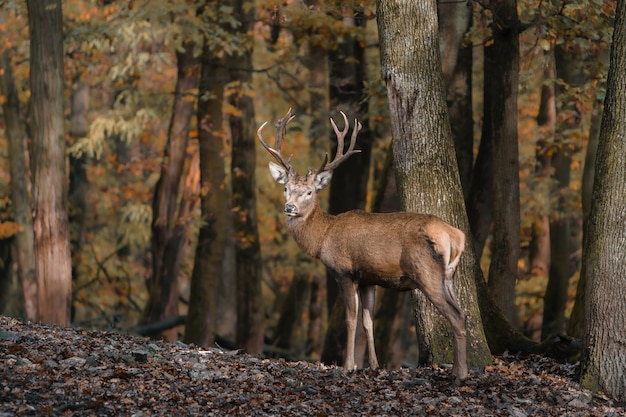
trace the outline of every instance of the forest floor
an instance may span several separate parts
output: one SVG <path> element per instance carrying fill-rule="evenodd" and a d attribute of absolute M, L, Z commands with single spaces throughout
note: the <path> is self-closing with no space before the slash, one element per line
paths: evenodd
<path fill-rule="evenodd" d="M 508 355 L 497 357 L 483 372 L 473 372 L 461 387 L 453 386 L 449 367 L 406 368 L 395 371 L 378 371 L 364 370 L 347 373 L 335 366 L 254 357 L 240 352 L 198 348 L 180 343 L 165 343 L 116 333 L 25 323 L 0 315 L 0 417 L 49 415 L 56 416 L 152 416 L 260 416 L 269 415 L 292 416 L 414 416 L 626 416 L 623 404 L 618 405 L 601 395 L 593 395 L 574 381 L 576 366 L 557 363 L 540 356 L 519 357 Z"/>

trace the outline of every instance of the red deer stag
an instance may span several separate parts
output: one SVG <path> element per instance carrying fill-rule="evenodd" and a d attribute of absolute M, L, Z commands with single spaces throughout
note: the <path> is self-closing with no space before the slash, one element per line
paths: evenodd
<path fill-rule="evenodd" d="M 302 250 L 310 256 L 321 260 L 335 278 L 341 289 L 346 311 L 347 339 L 344 368 L 351 371 L 355 368 L 354 351 L 359 298 L 362 304 L 362 321 L 366 334 L 370 368 L 378 368 L 374 344 L 372 319 L 376 285 L 400 291 L 420 289 L 451 324 L 455 338 L 453 373 L 458 383 L 467 377 L 465 315 L 462 311 L 455 295 L 453 277 L 465 244 L 465 236 L 462 231 L 432 215 L 405 212 L 389 213 L 371 213 L 355 210 L 332 216 L 320 209 L 317 193 L 329 184 L 333 171 L 350 156 L 361 151 L 354 149 L 361 124 L 356 120 L 348 150 L 344 154 L 344 140 L 349 128 L 348 120 L 343 111 L 344 129 L 340 131 L 331 117 L 330 121 L 337 137 L 338 146 L 335 158 L 329 163 L 327 153 L 321 166 L 316 170 L 309 168 L 305 176 L 299 176 L 290 162 L 281 155 L 281 145 L 287 124 L 295 117 L 291 110 L 276 123 L 277 133 L 273 149 L 264 141 L 261 132 L 267 121 L 257 131 L 258 140 L 279 164 L 269 162 L 269 169 L 274 180 L 284 186 L 286 224 L 289 232 Z"/>

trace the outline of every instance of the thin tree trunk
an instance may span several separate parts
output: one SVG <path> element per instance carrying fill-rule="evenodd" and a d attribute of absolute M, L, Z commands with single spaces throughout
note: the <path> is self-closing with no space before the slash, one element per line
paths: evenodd
<path fill-rule="evenodd" d="M 233 207 L 236 211 L 234 220 L 236 241 L 236 269 L 238 322 L 237 329 L 237 345 L 244 347 L 249 354 L 258 354 L 262 353 L 264 330 L 261 292 L 262 270 L 258 230 L 255 191 L 256 187 L 255 174 L 256 156 L 253 126 L 254 114 L 252 101 L 248 96 L 231 97 L 231 104 L 242 112 L 240 116 L 230 116 L 230 121 L 233 149 L 231 162 Z"/>
<path fill-rule="evenodd" d="M 559 198 L 557 211 L 550 218 L 550 243 L 551 259 L 548 283 L 544 297 L 544 313 L 542 327 L 542 339 L 546 340 L 552 335 L 565 332 L 566 324 L 565 311 L 569 281 L 574 272 L 574 264 L 571 257 L 574 251 L 575 245 L 573 237 L 575 224 L 568 207 L 571 203 L 567 197 L 571 178 L 571 164 L 574 150 L 571 143 L 575 140 L 570 136 L 577 134 L 582 135 L 582 124 L 583 116 L 578 109 L 572 97 L 565 96 L 565 88 L 557 84 L 556 89 L 557 99 L 564 104 L 559 108 L 557 132 L 567 132 L 568 137 L 557 137 L 552 158 L 552 162 Z M 581 86 L 585 81 L 584 71 L 582 67 L 585 57 L 569 49 L 568 45 L 556 45 L 555 52 L 556 76 L 572 87 Z"/>
<path fill-rule="evenodd" d="M 314 156 L 317 150 L 326 143 L 325 138 L 329 137 L 328 112 L 329 79 L 328 54 L 326 49 L 313 42 L 309 42 L 307 52 L 304 58 L 304 62 L 310 73 L 309 77 L 308 88 L 309 100 L 307 109 L 307 115 L 311 120 L 308 136 L 310 141 L 310 156 Z M 313 9 L 318 13 L 324 13 L 324 0 L 304 0 L 309 9 Z"/>
<path fill-rule="evenodd" d="M 543 281 L 547 280 L 550 267 L 550 214 L 551 193 L 548 187 L 546 192 L 546 185 L 550 184 L 551 168 L 551 160 L 550 151 L 553 147 L 556 119 L 556 101 L 554 89 L 554 75 L 553 60 L 550 58 L 550 65 L 544 72 L 544 81 L 541 88 L 540 105 L 537 117 L 539 136 L 535 146 L 535 159 L 534 196 L 537 206 L 532 220 L 531 239 L 529 245 L 529 277 L 537 277 Z M 524 324 L 526 334 L 534 340 L 541 339 L 541 330 L 536 320 L 532 319 Z"/>
<path fill-rule="evenodd" d="M 489 130 L 492 135 L 493 151 L 492 155 L 493 161 L 492 189 L 493 195 L 493 233 L 492 251 L 488 282 L 491 291 L 496 302 L 509 321 L 513 324 L 517 323 L 517 314 L 515 302 L 515 286 L 518 276 L 518 267 L 520 240 L 519 164 L 517 132 L 517 97 L 519 73 L 519 44 L 517 6 L 516 0 L 503 0 L 491 3 L 494 15 L 498 17 L 498 26 L 493 28 L 493 43 L 485 48 L 485 105 L 484 124 L 492 124 Z"/>
<path fill-rule="evenodd" d="M 544 73 L 544 82 L 541 89 L 540 107 L 537 118 L 540 136 L 535 147 L 535 153 L 536 163 L 535 172 L 537 184 L 544 183 L 550 179 L 551 169 L 550 147 L 554 140 L 554 136 L 556 120 L 556 109 L 554 85 L 554 68 L 552 64 Z M 532 233 L 530 245 L 530 265 L 531 275 L 547 277 L 549 272 L 550 264 L 550 225 L 549 221 L 550 201 L 550 193 L 535 193 L 535 199 L 539 200 L 538 211 L 533 220 Z"/>
<path fill-rule="evenodd" d="M 64 134 L 63 81 L 62 1 L 58 0 L 27 0 L 29 19 L 30 47 L 30 65 L 32 127 L 32 145 L 31 160 L 33 180 L 33 203 L 34 217 L 33 222 L 35 257 L 35 272 L 38 289 L 38 321 L 69 325 L 72 293 L 71 288 L 71 261 L 67 206 L 66 146 Z"/>
<path fill-rule="evenodd" d="M 7 135 L 11 177 L 11 193 L 14 221 L 21 225 L 22 229 L 15 237 L 15 259 L 22 291 L 24 310 L 27 319 L 34 322 L 38 317 L 37 306 L 38 298 L 35 272 L 34 239 L 32 211 L 31 186 L 29 165 L 28 138 L 20 114 L 18 97 L 10 59 L 10 50 L 8 49 L 2 53 L 0 67 L 3 73 L 0 77 L 0 93 L 6 98 L 2 106 L 5 124 L 5 131 Z"/>
<path fill-rule="evenodd" d="M 201 211 L 203 222 L 200 228 L 196 249 L 190 289 L 190 297 L 184 339 L 186 343 L 193 343 L 200 346 L 209 347 L 213 345 L 216 330 L 218 289 L 222 274 L 226 242 L 226 232 L 228 200 L 225 196 L 225 177 L 224 144 L 227 135 L 223 129 L 223 115 L 222 111 L 225 86 L 229 79 L 229 74 L 222 60 L 215 57 L 215 53 L 206 40 L 203 47 L 197 115 L 200 165 L 201 197 Z"/>
<path fill-rule="evenodd" d="M 472 46 L 463 44 L 464 36 L 471 27 L 472 19 L 472 12 L 471 3 L 457 2 L 438 2 L 439 29 L 443 75 L 447 93 L 447 103 L 461 182 L 464 194 L 468 193 L 469 186 L 473 163 L 473 132 L 471 75 L 472 77 Z"/>
<path fill-rule="evenodd" d="M 322 334 L 322 323 L 324 316 L 324 300 L 326 299 L 325 282 L 325 276 L 318 274 L 313 274 L 311 283 L 309 309 L 309 326 L 307 334 L 306 355 L 314 360 L 320 360 L 323 345 Z"/>
<path fill-rule="evenodd" d="M 86 202 L 85 200 L 88 189 L 86 166 L 86 158 L 83 156 L 76 158 L 70 152 L 70 182 L 69 187 L 70 215 L 69 214 L 70 222 L 76 231 L 75 235 L 71 237 L 72 252 L 81 252 L 84 238 Z M 74 81 L 75 87 L 72 91 L 71 100 L 71 105 L 70 126 L 69 133 L 73 142 L 85 137 L 88 133 L 89 129 L 89 121 L 88 117 L 90 86 L 80 80 L 80 74 L 75 77 Z"/>
<path fill-rule="evenodd" d="M 321 352 L 322 310 L 323 301 L 319 299 L 320 294 L 325 294 L 324 288 L 319 286 L 318 278 L 313 272 L 307 277 L 301 276 L 301 270 L 307 269 L 303 263 L 310 263 L 307 257 L 298 256 L 294 278 L 290 284 L 276 330 L 277 346 L 284 349 L 293 349 L 290 333 L 295 330 L 294 313 L 299 314 L 301 308 L 309 304 L 309 326 L 305 343 L 306 354 L 319 360 Z M 305 44 L 302 61 L 309 72 L 307 84 L 309 98 L 304 113 L 310 118 L 310 122 L 307 136 L 309 148 L 309 158 L 312 162 L 317 158 L 324 141 L 328 136 L 328 86 L 327 51 L 312 40 Z M 320 0 L 304 0 L 309 12 L 321 15 L 324 13 L 324 2 Z M 275 19 L 276 24 L 272 28 L 272 43 L 276 42 L 279 38 L 281 14 L 277 13 Z M 304 304 L 297 304 L 293 298 L 299 299 L 307 293 L 308 300 L 301 300 Z M 297 108 L 301 107 L 296 103 L 296 113 L 300 112 Z M 294 306 L 290 310 L 287 306 Z"/>
<path fill-rule="evenodd" d="M 589 137 L 585 159 L 583 174 L 582 185 L 583 231 L 583 245 L 586 238 L 588 221 L 592 202 L 595 166 L 597 155 L 598 144 L 603 110 L 603 106 L 601 102 L 596 102 L 594 106 Z M 586 285 L 584 275 L 580 273 L 574 304 L 567 327 L 567 334 L 574 337 L 582 338 L 584 323 L 584 307 L 585 303 L 584 296 L 586 292 Z M 598 52 L 599 61 L 608 67 L 609 57 L 609 50 L 603 50 Z"/>
<path fill-rule="evenodd" d="M 626 384 L 624 378 L 624 369 L 626 362 L 626 350 L 623 345 L 626 338 L 626 261 L 626 224 L 624 217 L 624 208 L 626 204 L 626 106 L 626 36 L 626 1 L 618 0 L 617 4 L 609 73 L 607 80 L 607 92 L 597 154 L 592 203 L 583 253 L 583 275 L 586 279 L 584 349 L 584 355 L 581 364 L 581 385 L 594 391 L 601 391 L 617 401 L 626 401 Z"/>
<path fill-rule="evenodd" d="M 303 356 L 303 352 L 304 343 L 296 343 L 296 333 L 304 334 L 302 331 L 298 332 L 298 329 L 303 330 L 303 317 L 311 297 L 309 284 L 310 278 L 306 272 L 296 271 L 292 282 L 281 306 L 280 317 L 276 327 L 275 345 L 279 348 L 290 351 L 293 357 L 299 357 Z M 302 265 L 310 260 L 304 253 L 298 257 L 307 259 L 298 259 L 298 265 Z M 301 268 L 305 271 L 307 269 Z"/>
<path fill-rule="evenodd" d="M 233 147 L 231 165 L 232 191 L 236 256 L 237 308 L 237 343 L 251 354 L 260 354 L 263 349 L 263 341 L 264 333 L 262 299 L 261 294 L 262 268 L 257 219 L 255 170 L 256 166 L 256 138 L 254 128 L 255 115 L 253 101 L 247 91 L 251 88 L 252 78 L 252 48 L 250 47 L 231 60 L 235 84 L 238 88 L 233 92 L 229 99 L 230 103 L 239 112 L 230 115 L 229 120 Z M 253 17 L 254 10 L 245 11 L 243 0 L 236 0 L 235 5 L 235 12 L 242 24 L 239 28 L 240 34 L 247 36 Z M 249 44 L 253 44 L 251 38 Z"/>
<path fill-rule="evenodd" d="M 184 189 L 183 173 L 187 156 L 187 148 L 191 117 L 194 110 L 195 99 L 194 95 L 199 83 L 200 59 L 194 55 L 195 44 L 191 42 L 183 42 L 184 51 L 176 52 L 177 58 L 178 76 L 172 115 L 169 128 L 168 137 L 160 178 L 156 186 L 153 203 L 152 248 L 153 276 L 148 282 L 149 299 L 142 322 L 149 323 L 178 315 L 178 279 L 184 255 L 188 248 L 189 221 L 184 220 L 189 217 L 181 212 L 181 196 Z M 177 340 L 177 328 L 172 328 L 162 334 L 170 340 Z"/>
<path fill-rule="evenodd" d="M 396 178 L 403 207 L 410 211 L 436 214 L 452 224 L 457 225 L 469 235 L 467 220 L 451 131 L 447 115 L 438 44 L 436 3 L 423 0 L 409 3 L 380 0 L 377 4 L 378 24 L 381 54 L 382 77 L 386 84 L 390 109 Z M 475 275 L 479 270 L 473 250 L 469 247 L 462 258 L 456 275 L 457 293 L 468 318 L 468 362 L 471 367 L 481 367 L 490 362 L 491 358 L 482 328 L 475 285 Z M 452 357 L 452 338 L 448 325 L 421 293 L 416 293 L 416 305 L 421 355 L 433 362 L 450 362 Z M 414 54 L 405 54 L 408 47 Z"/>
<path fill-rule="evenodd" d="M 323 140 L 328 137 L 329 128 L 328 123 L 328 96 L 329 92 L 328 79 L 328 64 L 326 51 L 319 46 L 310 44 L 309 53 L 306 58 L 307 66 L 310 72 L 309 93 L 309 115 L 311 119 L 309 131 L 310 147 L 309 155 L 312 157 L 318 149 L 327 142 Z M 324 301 L 327 295 L 326 279 L 317 273 L 313 273 L 309 278 L 310 282 L 309 325 L 307 337 L 307 355 L 316 361 L 321 359 L 323 343 Z M 323 2 L 317 1 L 321 8 Z"/>
<path fill-rule="evenodd" d="M 20 291 L 17 285 L 17 278 L 13 272 L 12 248 L 15 240 L 13 236 L 0 238 L 0 315 L 19 316 L 23 314 L 22 309 L 24 302 L 16 302 L 16 298 L 20 301 L 21 297 L 15 297 Z M 6 227 L 6 224 L 1 225 Z"/>
<path fill-rule="evenodd" d="M 358 118 L 363 125 L 356 147 L 361 150 L 359 154 L 349 159 L 334 171 L 330 187 L 328 212 L 333 215 L 355 209 L 365 209 L 372 142 L 371 131 L 368 126 L 369 122 L 367 100 L 361 100 L 365 79 L 364 66 L 364 49 L 353 36 L 346 35 L 344 41 L 333 51 L 329 55 L 329 97 L 332 117 L 336 120 L 341 120 L 338 111 L 342 110 L 351 119 Z M 322 355 L 322 362 L 343 364 L 342 346 L 345 342 L 345 329 L 335 329 L 335 327 L 345 327 L 343 298 L 339 296 L 339 288 L 331 274 L 327 274 L 327 288 L 329 315 L 328 329 Z M 350 6 L 343 9 L 343 25 L 363 28 L 367 22 L 362 9 Z M 331 135 L 331 141 L 335 144 L 330 154 L 336 153 L 336 139 L 334 131 Z M 365 348 L 364 344 L 358 343 L 357 350 L 362 353 Z M 357 332 L 358 341 L 362 335 L 360 326 Z"/>
<path fill-rule="evenodd" d="M 471 233 L 471 241 L 478 260 L 482 258 L 483 250 L 489 234 L 492 219 L 493 193 L 492 189 L 493 167 L 493 147 L 491 130 L 491 124 L 483 123 L 481 138 L 478 152 L 470 180 L 469 189 L 467 196 L 467 212 Z M 484 105 L 486 108 L 490 99 L 486 95 Z"/>
<path fill-rule="evenodd" d="M 85 240 L 87 209 L 86 197 L 89 190 L 87 175 L 87 158 L 83 155 L 76 157 L 70 151 L 69 158 L 69 182 L 68 197 L 69 211 L 68 218 L 70 226 L 70 244 L 72 255 L 72 279 L 74 283 L 78 278 L 78 267 L 83 264 L 84 256 L 83 247 Z M 73 78 L 75 87 L 72 91 L 71 99 L 70 134 L 72 143 L 88 135 L 89 125 L 88 115 L 89 105 L 89 96 L 90 88 L 88 84 L 80 81 L 80 73 Z"/>

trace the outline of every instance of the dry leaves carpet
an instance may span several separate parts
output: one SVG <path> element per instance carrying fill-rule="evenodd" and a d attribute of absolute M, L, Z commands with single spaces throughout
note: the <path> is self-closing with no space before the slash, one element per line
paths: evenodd
<path fill-rule="evenodd" d="M 623 416 L 624 408 L 582 389 L 573 380 L 575 367 L 535 356 L 523 358 L 508 356 L 494 358 L 494 363 L 482 372 L 474 372 L 461 388 L 452 386 L 449 368 L 402 369 L 397 371 L 358 371 L 345 374 L 339 367 L 274 359 L 264 359 L 218 349 L 201 349 L 180 343 L 164 343 L 120 334 L 26 323 L 0 315 L 0 417 L 17 416 L 152 416 L 262 416 L 269 415 L 292 416 L 514 416 Z"/>

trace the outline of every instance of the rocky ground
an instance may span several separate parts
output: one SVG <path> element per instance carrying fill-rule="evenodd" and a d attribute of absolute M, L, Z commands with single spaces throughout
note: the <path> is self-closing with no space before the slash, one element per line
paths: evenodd
<path fill-rule="evenodd" d="M 383 371 L 357 371 L 346 374 L 341 368 L 319 364 L 259 358 L 236 352 L 217 349 L 201 349 L 180 343 L 165 343 L 113 333 L 25 323 L 0 315 L 0 417 L 49 415 L 54 416 L 232 416 L 262 416 L 269 415 L 292 416 L 426 416 L 625 416 L 624 407 L 583 389 L 574 381 L 576 366 L 560 364 L 539 356 L 519 357 L 508 355 L 494 358 L 494 363 L 482 372 L 474 372 L 460 388 L 453 386 L 449 367 L 439 367 Z"/>

